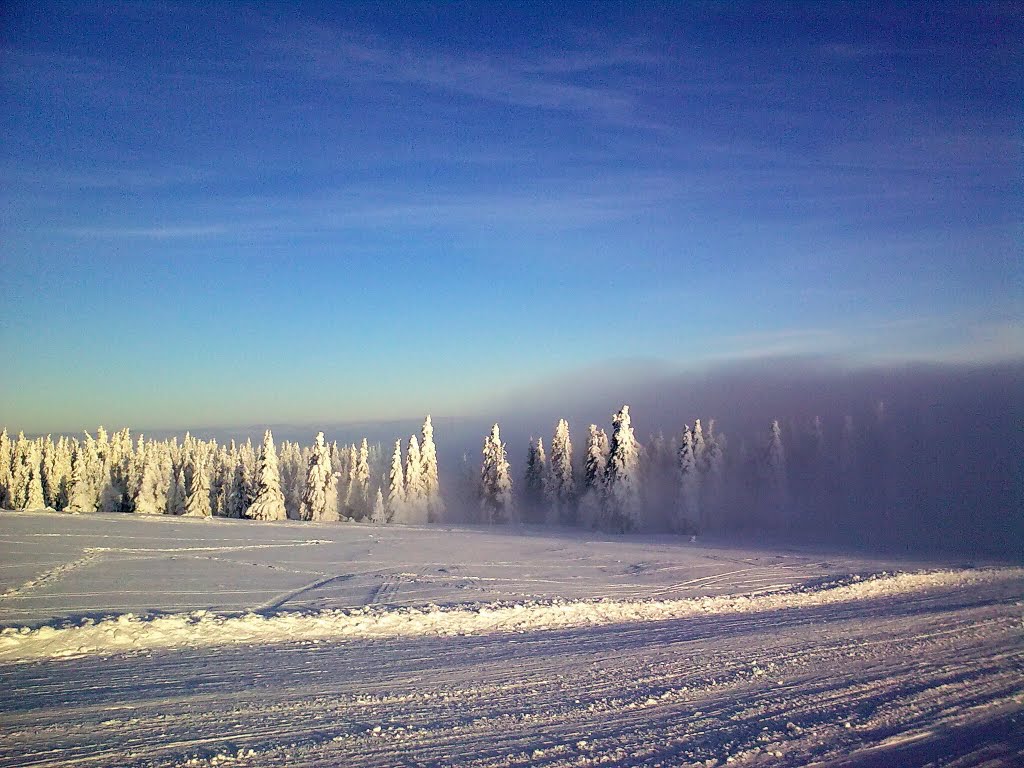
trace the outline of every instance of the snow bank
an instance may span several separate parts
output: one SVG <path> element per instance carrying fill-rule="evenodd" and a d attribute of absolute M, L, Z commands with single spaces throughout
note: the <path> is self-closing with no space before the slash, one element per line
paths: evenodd
<path fill-rule="evenodd" d="M 380 638 L 509 633 L 682 619 L 706 615 L 756 613 L 785 609 L 802 609 L 869 599 L 886 598 L 936 589 L 953 589 L 971 585 L 1024 580 L 1024 568 L 997 568 L 973 570 L 948 570 L 912 573 L 886 573 L 767 593 L 667 600 L 631 600 L 563 601 L 485 604 L 472 606 L 401 608 L 373 607 L 305 613 L 222 615 L 203 610 L 184 614 L 149 617 L 126 614 L 97 621 L 88 618 L 77 625 L 7 628 L 0 633 L 0 662 L 19 662 L 48 658 L 67 658 L 90 654 L 112 654 L 154 649 L 188 648 L 234 644 L 263 644 L 306 641 L 332 641 L 353 638 Z"/>

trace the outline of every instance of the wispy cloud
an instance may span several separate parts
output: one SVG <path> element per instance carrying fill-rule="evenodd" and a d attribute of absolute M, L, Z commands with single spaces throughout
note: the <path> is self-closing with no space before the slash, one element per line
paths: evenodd
<path fill-rule="evenodd" d="M 66 168 L 59 168 L 12 166 L 8 162 L 0 171 L 4 178 L 24 189 L 59 190 L 94 190 L 149 189 L 195 184 L 210 180 L 214 176 L 212 172 L 191 167 L 163 164 L 159 166 L 105 167 L 78 170 Z"/>
<path fill-rule="evenodd" d="M 267 51 L 277 56 L 267 63 L 277 68 L 300 71 L 315 78 L 411 85 L 516 106 L 585 113 L 612 121 L 638 120 L 635 93 L 620 76 L 620 70 L 648 67 L 656 59 L 640 46 L 616 45 L 601 50 L 546 52 L 535 56 L 511 55 L 480 51 L 454 54 L 407 45 L 400 48 L 371 36 L 341 32 L 333 28 L 308 24 L 281 31 Z M 589 77 L 597 71 L 601 77 Z"/>
<path fill-rule="evenodd" d="M 64 230 L 66 234 L 82 238 L 109 239 L 149 239 L 160 240 L 205 238 L 223 235 L 229 232 L 228 226 L 220 225 L 204 225 L 172 225 L 148 227 L 88 227 L 72 228 Z"/>
<path fill-rule="evenodd" d="M 452 232 L 477 232 L 481 229 L 506 228 L 519 232 L 542 231 L 563 231 L 608 224 L 668 205 L 685 191 L 680 180 L 655 175 L 625 174 L 596 183 L 571 178 L 551 179 L 533 184 L 529 190 L 509 190 L 502 188 L 428 190 L 404 188 L 382 188 L 376 184 L 353 184 L 321 194 L 224 196 L 201 201 L 209 220 L 183 213 L 180 220 L 145 225 L 99 222 L 93 224 L 61 227 L 57 230 L 65 236 L 94 239 L 131 239 L 244 238 L 249 241 L 286 236 L 324 236 L 334 233 L 384 229 L 395 231 L 438 228 Z"/>
<path fill-rule="evenodd" d="M 788 356 L 827 355 L 857 363 L 924 362 L 953 363 L 989 363 L 1024 359 L 1024 324 L 996 317 L 952 315 L 895 317 L 874 322 L 854 324 L 848 327 L 784 328 L 722 336 L 716 343 L 717 353 L 708 360 L 756 360 Z"/>
<path fill-rule="evenodd" d="M 797 355 L 819 354 L 827 351 L 832 354 L 849 346 L 852 340 L 844 333 L 838 330 L 829 328 L 785 328 L 783 329 L 749 332 L 723 336 L 719 341 L 716 354 L 708 359 L 733 360 L 747 360 Z"/>

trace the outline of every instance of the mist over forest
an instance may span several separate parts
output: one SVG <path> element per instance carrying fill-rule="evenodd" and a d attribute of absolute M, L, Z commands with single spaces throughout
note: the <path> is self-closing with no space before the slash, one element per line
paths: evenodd
<path fill-rule="evenodd" d="M 1024 556 L 1024 363 L 967 366 L 927 365 L 849 369 L 821 360 L 777 358 L 681 375 L 641 364 L 592 369 L 497 398 L 491 414 L 434 417 L 438 479 L 445 502 L 443 515 L 429 516 L 436 523 L 519 522 L 529 524 L 553 523 L 615 532 L 620 526 L 580 511 L 585 493 L 588 428 L 593 424 L 614 438 L 611 417 L 626 403 L 637 448 L 638 511 L 621 530 L 817 542 L 912 552 L 947 551 L 970 557 L 992 555 Z M 335 471 L 347 461 L 344 446 L 368 442 L 364 508 L 339 512 L 341 519 L 370 519 L 375 488 L 388 498 L 388 461 L 394 441 L 418 433 L 420 419 L 317 425 L 262 425 L 239 429 L 191 430 L 191 439 L 258 444 L 268 426 L 278 444 L 296 450 L 290 476 L 301 486 L 309 453 L 299 453 L 321 429 L 336 448 Z M 550 447 L 555 424 L 566 418 L 573 447 L 573 510 L 553 516 L 545 511 L 535 445 L 538 438 Z M 514 514 L 481 514 L 481 447 L 494 422 L 499 424 Z M 720 452 L 713 472 L 700 454 L 693 460 L 701 466 L 687 506 L 680 473 L 680 445 L 701 430 Z M 299 518 L 299 487 L 293 490 L 287 516 Z M 160 439 L 182 434 L 149 430 L 145 437 Z M 129 500 L 118 511 L 135 511 Z"/>

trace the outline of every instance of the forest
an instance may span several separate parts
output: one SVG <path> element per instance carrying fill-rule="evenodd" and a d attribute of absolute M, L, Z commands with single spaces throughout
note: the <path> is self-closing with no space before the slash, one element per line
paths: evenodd
<path fill-rule="evenodd" d="M 395 441 L 390 452 L 379 442 L 330 443 L 320 431 L 307 446 L 286 439 L 277 444 L 268 428 L 261 444 L 185 437 L 154 441 L 124 428 L 111 434 L 101 427 L 93 434 L 11 438 L 5 428 L 0 435 L 0 507 L 79 513 L 95 512 L 386 524 L 507 524 L 552 525 L 614 533 L 672 532 L 686 536 L 721 534 L 865 544 L 915 550 L 955 550 L 970 554 L 1018 552 L 1024 537 L 1020 500 L 1020 466 L 1014 452 L 981 424 L 951 432 L 949 415 L 928 408 L 892 413 L 881 400 L 859 413 L 826 423 L 821 417 L 771 419 L 759 433 L 728 436 L 712 420 L 695 419 L 668 434 L 661 430 L 642 441 L 636 436 L 628 404 L 618 409 L 607 429 L 591 423 L 574 443 L 568 420 L 558 419 L 550 439 L 531 438 L 520 455 L 504 443 L 497 422 L 484 437 L 479 460 L 467 452 L 451 467 L 440 467 L 431 418 L 427 416 L 419 433 Z M 513 470 L 516 454 L 523 456 L 519 471 Z"/>

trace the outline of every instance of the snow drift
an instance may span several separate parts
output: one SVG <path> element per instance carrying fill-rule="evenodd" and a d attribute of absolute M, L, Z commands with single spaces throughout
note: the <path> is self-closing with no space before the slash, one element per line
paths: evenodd
<path fill-rule="evenodd" d="M 44 658 L 66 658 L 92 654 L 112 654 L 150 650 L 240 644 L 335 641 L 356 638 L 384 638 L 529 632 L 593 626 L 678 620 L 710 615 L 759 613 L 784 609 L 802 609 L 862 600 L 891 598 L 933 589 L 1024 580 L 1024 568 L 995 568 L 974 570 L 945 570 L 910 573 L 885 573 L 763 593 L 666 600 L 615 600 L 535 601 L 443 607 L 435 605 L 397 608 L 374 606 L 348 610 L 267 614 L 250 612 L 240 615 L 217 614 L 206 610 L 153 617 L 128 614 L 58 626 L 8 628 L 0 632 L 0 662 L 21 662 Z"/>

